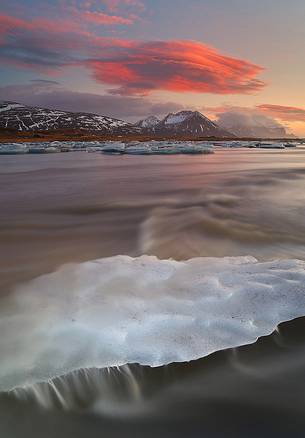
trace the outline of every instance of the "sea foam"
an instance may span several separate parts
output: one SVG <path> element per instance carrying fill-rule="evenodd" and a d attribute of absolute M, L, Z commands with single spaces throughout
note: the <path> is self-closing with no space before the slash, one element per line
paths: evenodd
<path fill-rule="evenodd" d="M 118 256 L 84 263 L 64 266 L 54 273 L 42 276 L 19 288 L 12 294 L 0 299 L 0 390 L 6 390 L 43 381 L 80 369 L 94 367 L 99 368 L 134 363 L 155 366 L 198 359 L 219 350 L 255 342 L 259 336 L 271 334 L 279 323 L 305 315 L 305 261 L 283 260 L 261 263 L 252 257 L 222 258 L 197 258 L 182 262 L 163 260 L 148 256 L 133 258 L 126 256 Z"/>

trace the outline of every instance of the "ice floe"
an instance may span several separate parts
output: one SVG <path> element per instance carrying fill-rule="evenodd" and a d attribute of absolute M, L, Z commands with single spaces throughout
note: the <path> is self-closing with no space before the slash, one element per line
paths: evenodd
<path fill-rule="evenodd" d="M 189 361 L 206 356 L 216 351 L 255 342 L 258 337 L 270 334 L 279 323 L 305 315 L 305 262 L 294 260 L 259 262 L 252 257 L 222 258 L 197 258 L 186 261 L 162 260 L 148 256 L 133 258 L 126 256 L 118 256 L 79 264 L 66 265 L 54 273 L 42 276 L 18 288 L 14 293 L 0 299 L 0 390 L 6 390 L 39 382 L 83 368 L 113 366 L 136 362 L 144 365 L 157 366 L 174 362 Z"/>
<path fill-rule="evenodd" d="M 112 141 L 71 141 L 33 142 L 29 142 L 21 144 L 15 143 L 2 143 L 0 146 L 0 155 L 27 153 L 67 152 L 72 151 L 102 152 L 102 153 L 119 155 L 123 154 L 138 155 L 160 155 L 183 154 L 198 154 L 213 153 L 215 149 L 226 148 L 286 149 L 303 145 L 301 143 L 293 142 L 280 143 L 276 142 L 237 141 L 186 141 L 164 140 L 162 141 L 152 140 L 145 142 L 136 141 L 134 142 Z"/>

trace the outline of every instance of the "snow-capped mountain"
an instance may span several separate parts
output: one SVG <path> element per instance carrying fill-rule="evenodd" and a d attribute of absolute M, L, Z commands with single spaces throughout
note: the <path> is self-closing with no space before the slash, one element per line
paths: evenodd
<path fill-rule="evenodd" d="M 138 132 L 133 125 L 124 121 L 112 118 L 94 114 L 62 111 L 58 110 L 53 110 L 36 107 L 32 107 L 13 102 L 0 102 L 0 128 L 4 128 L 21 131 L 44 131 L 62 129 L 73 129 L 108 134 L 117 133 L 124 134 Z"/>
<path fill-rule="evenodd" d="M 180 112 L 168 114 L 165 118 L 152 126 L 142 126 L 142 129 L 146 129 L 146 131 L 155 133 L 157 135 L 166 135 L 204 137 L 235 137 L 231 133 L 221 128 L 198 111 L 180 111 Z"/>
<path fill-rule="evenodd" d="M 181 136 L 200 137 L 235 137 L 224 129 L 219 126 L 197 111 L 183 111 L 176 113 L 171 113 L 161 120 L 155 116 L 151 116 L 134 124 L 109 117 L 88 113 L 61 111 L 23 105 L 15 102 L 0 102 L 0 129 L 7 129 L 19 131 L 45 131 L 68 130 L 82 130 L 88 132 L 103 134 L 118 135 L 133 134 L 137 135 L 142 134 L 154 136 L 173 136 L 177 137 Z"/>
<path fill-rule="evenodd" d="M 161 120 L 158 117 L 154 116 L 150 116 L 145 119 L 139 121 L 134 125 L 136 126 L 143 129 L 152 128 L 159 124 Z"/>

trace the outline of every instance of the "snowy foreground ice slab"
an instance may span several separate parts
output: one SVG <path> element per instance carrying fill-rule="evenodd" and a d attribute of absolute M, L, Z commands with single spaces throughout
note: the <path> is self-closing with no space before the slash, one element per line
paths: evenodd
<path fill-rule="evenodd" d="M 154 257 L 144 256 L 134 259 L 124 255 L 80 264 L 66 265 L 57 272 L 40 277 L 19 288 L 14 294 L 0 300 L 0 389 L 5 390 L 38 382 L 84 367 L 104 367 L 136 362 L 146 365 L 156 366 L 178 361 L 188 361 L 203 357 L 215 351 L 254 342 L 258 337 L 269 334 L 282 322 L 305 315 L 305 262 L 292 260 L 259 263 L 253 257 L 227 258 L 199 258 L 181 262 L 167 260 L 161 261 Z"/>

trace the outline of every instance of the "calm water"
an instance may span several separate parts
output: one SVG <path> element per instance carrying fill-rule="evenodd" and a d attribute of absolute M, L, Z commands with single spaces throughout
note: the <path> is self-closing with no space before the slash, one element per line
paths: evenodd
<path fill-rule="evenodd" d="M 0 222 L 0 244 L 1 294 L 9 294 L 18 284 L 54 270 L 63 263 L 88 260 L 119 254 L 137 255 L 153 254 L 163 258 L 185 259 L 200 256 L 252 255 L 261 260 L 280 258 L 305 258 L 305 149 L 276 151 L 250 150 L 217 150 L 214 155 L 196 156 L 106 156 L 100 154 L 74 153 L 47 155 L 2 156 L 0 160 L 1 203 Z M 105 436 L 236 436 L 240 437 L 289 436 L 305 436 L 305 322 L 301 319 L 281 327 L 280 332 L 251 346 L 216 354 L 196 362 L 153 369 L 132 365 L 121 369 L 88 371 L 55 382 L 53 389 L 46 385 L 22 393 L 0 396 L 0 437 L 52 437 Z"/>

